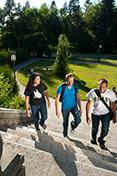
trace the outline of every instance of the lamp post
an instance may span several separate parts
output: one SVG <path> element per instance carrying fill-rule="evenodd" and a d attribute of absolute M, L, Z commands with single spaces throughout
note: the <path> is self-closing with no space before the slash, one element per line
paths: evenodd
<path fill-rule="evenodd" d="M 15 71 L 15 67 L 16 57 L 16 52 L 14 50 L 11 55 L 11 60 L 13 64 L 13 69 L 14 79 L 16 79 Z"/>

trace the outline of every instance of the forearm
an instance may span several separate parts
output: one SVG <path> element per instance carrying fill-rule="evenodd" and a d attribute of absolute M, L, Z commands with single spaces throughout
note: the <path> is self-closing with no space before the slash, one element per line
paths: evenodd
<path fill-rule="evenodd" d="M 25 97 L 26 110 L 26 112 L 28 112 L 29 106 L 29 98 L 27 97 Z"/>
<path fill-rule="evenodd" d="M 115 115 L 116 113 L 116 106 L 115 102 L 112 102 L 111 105 L 112 110 Z"/>
<path fill-rule="evenodd" d="M 81 100 L 80 94 L 78 92 L 77 97 L 77 101 L 80 111 L 82 111 Z"/>
<path fill-rule="evenodd" d="M 58 113 L 59 109 L 59 103 L 57 97 L 55 101 L 55 105 L 56 115 Z"/>
<path fill-rule="evenodd" d="M 90 107 L 90 103 L 88 101 L 86 104 L 86 117 L 90 116 L 89 115 Z"/>
<path fill-rule="evenodd" d="M 80 110 L 82 111 L 81 100 L 80 98 L 77 99 L 78 105 Z"/>
<path fill-rule="evenodd" d="M 49 104 L 50 102 L 50 98 L 47 91 L 46 90 L 44 94 L 46 98 L 46 99 L 48 102 Z"/>

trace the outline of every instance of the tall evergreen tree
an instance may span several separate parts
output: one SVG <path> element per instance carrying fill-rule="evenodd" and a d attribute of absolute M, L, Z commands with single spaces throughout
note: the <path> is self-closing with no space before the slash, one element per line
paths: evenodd
<path fill-rule="evenodd" d="M 30 5 L 29 1 L 26 1 L 25 6 L 24 5 L 23 10 L 25 10 L 30 8 Z"/>
<path fill-rule="evenodd" d="M 57 54 L 56 59 L 53 65 L 53 71 L 56 76 L 63 77 L 70 71 L 69 67 L 70 51 L 70 45 L 68 40 L 66 36 L 64 35 L 66 34 L 62 34 L 59 36 L 57 50 Z"/>
<path fill-rule="evenodd" d="M 70 0 L 69 4 L 69 8 L 70 14 L 71 14 L 77 11 L 77 9 L 78 11 L 80 7 L 79 2 L 79 0 Z"/>
<path fill-rule="evenodd" d="M 91 5 L 93 4 L 89 1 L 91 0 L 86 0 L 84 4 L 85 9 L 87 10 L 90 5 Z"/>
<path fill-rule="evenodd" d="M 84 25 L 83 18 L 81 10 L 79 3 L 79 0 L 71 0 L 69 4 L 69 12 L 68 21 L 69 27 L 68 25 L 69 31 L 68 35 L 69 41 L 73 43 L 75 47 L 77 47 L 79 40 L 79 38 L 84 34 L 82 34 L 84 30 Z"/>
<path fill-rule="evenodd" d="M 11 32 L 13 32 L 14 21 L 16 14 L 15 9 L 16 11 L 16 5 L 14 1 L 15 0 L 6 0 L 5 7 L 4 6 L 5 20 L 6 18 L 5 24 L 6 22 L 5 27 L 6 31 Z"/>
<path fill-rule="evenodd" d="M 104 50 L 108 50 L 110 47 L 111 43 L 109 42 L 110 38 L 109 40 L 110 34 L 110 27 L 113 20 L 114 12 L 114 5 L 115 1 L 113 0 L 102 0 L 102 9 L 100 14 L 99 15 L 97 27 L 97 31 L 96 35 L 98 40 L 98 43 L 101 44 Z"/>

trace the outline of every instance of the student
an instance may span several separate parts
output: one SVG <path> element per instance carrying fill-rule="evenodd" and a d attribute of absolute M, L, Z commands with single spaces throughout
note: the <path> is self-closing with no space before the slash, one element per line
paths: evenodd
<path fill-rule="evenodd" d="M 30 105 L 33 117 L 36 130 L 40 130 L 39 128 L 39 124 L 44 128 L 42 129 L 46 129 L 47 125 L 46 127 L 45 121 L 47 120 L 47 109 L 45 97 L 46 97 L 48 103 L 48 107 L 50 107 L 50 98 L 49 98 L 46 85 L 41 81 L 39 73 L 35 72 L 31 74 L 27 85 L 24 93 L 25 97 L 26 105 L 26 113 L 28 117 L 30 116 L 29 112 L 28 108 L 29 110 L 29 103 Z"/>
<path fill-rule="evenodd" d="M 109 110 L 110 109 L 108 108 L 112 109 L 113 113 L 113 122 L 115 122 L 116 118 L 116 110 L 115 105 L 116 97 L 113 91 L 108 89 L 107 90 L 108 85 L 108 81 L 105 79 L 100 79 L 98 83 L 98 88 L 95 88 L 91 90 L 90 91 L 87 95 L 88 99 L 87 98 L 86 109 L 86 120 L 89 125 L 90 120 L 89 113 L 91 106 L 92 101 L 93 103 L 93 111 L 91 116 L 92 118 L 92 138 L 91 143 L 93 144 L 97 144 L 97 137 L 98 129 L 100 121 L 101 121 L 101 125 L 102 125 L 101 129 L 101 133 L 99 137 L 98 136 L 98 141 L 101 148 L 102 149 L 106 149 L 105 145 L 105 141 L 104 139 L 107 135 L 108 134 L 111 117 Z M 106 105 L 102 102 L 105 101 L 109 108 L 105 106 Z M 102 101 L 101 99 L 103 99 L 103 101 Z"/>
<path fill-rule="evenodd" d="M 68 129 L 69 117 L 70 111 L 75 119 L 71 122 L 71 132 L 74 132 L 74 129 L 78 126 L 81 121 L 80 114 L 82 113 L 81 104 L 80 96 L 78 87 L 75 83 L 74 85 L 74 77 L 72 73 L 70 73 L 66 75 L 66 83 L 59 86 L 57 90 L 57 94 L 55 102 L 56 114 L 59 118 L 60 114 L 59 109 L 59 102 L 62 95 L 62 99 L 61 101 L 62 105 L 61 108 L 63 119 L 63 135 L 64 137 L 68 137 Z M 78 109 L 77 103 L 79 105 L 80 111 Z M 64 93 L 63 91 L 64 88 Z"/>

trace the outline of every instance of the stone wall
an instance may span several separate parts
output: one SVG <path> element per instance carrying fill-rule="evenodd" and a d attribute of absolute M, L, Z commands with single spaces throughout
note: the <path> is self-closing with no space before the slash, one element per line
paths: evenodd
<path fill-rule="evenodd" d="M 24 110 L 7 109 L 0 109 L 0 127 L 5 127 L 3 126 L 8 127 L 13 126 L 23 123 L 31 122 L 32 120 L 32 118 L 30 118 L 26 117 L 26 114 Z"/>

